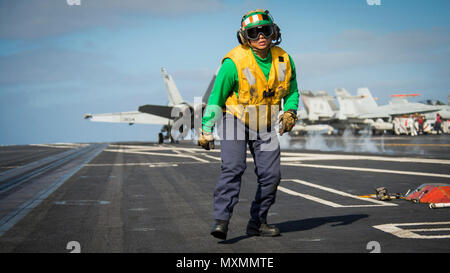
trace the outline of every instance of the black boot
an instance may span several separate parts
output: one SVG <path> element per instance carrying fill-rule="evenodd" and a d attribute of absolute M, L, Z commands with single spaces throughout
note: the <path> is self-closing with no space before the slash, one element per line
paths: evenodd
<path fill-rule="evenodd" d="M 215 237 L 220 239 L 225 240 L 227 235 L 228 227 L 228 221 L 222 220 L 215 220 L 215 222 L 213 226 L 210 234 Z"/>
<path fill-rule="evenodd" d="M 280 234 L 280 230 L 276 227 L 273 225 L 269 225 L 266 223 L 261 223 L 252 219 L 250 219 L 247 226 L 247 232 L 246 230 L 247 235 L 252 236 L 261 236 L 270 237 L 279 236 Z"/>

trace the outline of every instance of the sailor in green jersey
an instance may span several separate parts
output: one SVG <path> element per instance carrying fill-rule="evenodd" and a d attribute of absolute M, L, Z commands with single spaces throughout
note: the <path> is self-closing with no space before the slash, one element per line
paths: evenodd
<path fill-rule="evenodd" d="M 250 209 L 250 217 L 247 227 L 246 233 L 251 236 L 276 236 L 280 234 L 279 229 L 275 226 L 267 224 L 267 218 L 268 210 L 275 201 L 277 187 L 281 179 L 280 164 L 280 149 L 271 112 L 265 120 L 269 126 L 267 134 L 258 130 L 262 122 L 257 123 L 257 133 L 253 132 L 253 126 L 245 112 L 252 107 L 259 109 L 264 106 L 283 106 L 283 113 L 280 118 L 280 135 L 291 130 L 297 119 L 296 113 L 299 99 L 295 68 L 292 58 L 282 49 L 277 46 L 281 41 L 281 35 L 278 27 L 274 22 L 268 11 L 260 10 L 253 10 L 244 15 L 238 35 L 239 45 L 229 52 L 223 60 L 222 65 L 217 75 L 202 121 L 202 134 L 199 140 L 199 145 L 208 150 L 213 147 L 214 140 L 212 133 L 214 126 L 222 120 L 221 157 L 222 161 L 220 177 L 214 192 L 214 208 L 213 213 L 214 223 L 210 234 L 219 239 L 226 239 L 229 223 L 234 207 L 238 201 L 242 174 L 246 168 L 246 153 L 248 145 L 255 163 L 255 172 L 258 178 L 258 185 L 255 197 Z M 235 132 L 244 127 L 243 140 L 233 134 L 229 138 L 228 131 Z M 276 145 L 269 149 L 264 149 L 265 145 L 274 141 Z M 250 137 L 251 133 L 256 133 L 256 137 Z M 274 114 L 278 115 L 278 109 Z"/>
<path fill-rule="evenodd" d="M 214 111 L 217 107 L 222 108 L 225 106 L 225 102 L 232 91 L 237 94 L 239 85 L 237 69 L 235 63 L 227 57 L 222 64 L 215 80 L 214 87 L 210 95 L 206 109 L 202 119 L 202 130 L 205 132 L 212 132 L 217 119 L 222 117 L 216 115 L 216 111 Z M 295 65 L 290 56 L 289 57 L 292 67 L 292 75 L 290 81 L 290 88 L 289 93 L 284 99 L 283 109 L 296 111 L 298 107 L 299 97 L 296 75 Z M 270 51 L 267 57 L 263 59 L 255 54 L 252 49 L 254 56 L 266 79 L 268 79 L 272 61 Z"/>

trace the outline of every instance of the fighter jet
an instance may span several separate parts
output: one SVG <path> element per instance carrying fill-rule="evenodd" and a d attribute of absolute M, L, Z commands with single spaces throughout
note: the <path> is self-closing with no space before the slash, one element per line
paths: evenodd
<path fill-rule="evenodd" d="M 296 125 L 289 134 L 292 135 L 302 135 L 308 132 L 321 132 L 325 131 L 330 135 L 334 130 L 334 128 L 328 124 L 336 123 L 339 110 L 334 102 L 334 98 L 325 91 L 317 91 L 314 93 L 309 90 L 300 91 L 302 101 L 305 108 L 301 108 L 297 115 L 299 119 Z"/>
<path fill-rule="evenodd" d="M 433 133 L 431 132 L 431 128 L 435 129 L 435 123 L 438 112 L 439 113 L 441 117 L 442 123 L 441 127 L 444 133 L 450 133 L 450 95 L 448 95 L 448 101 L 446 105 L 442 102 L 438 100 L 427 100 L 422 102 L 428 105 L 437 106 L 443 107 L 438 111 L 433 112 L 425 113 L 424 117 L 429 128 L 429 132 L 427 133 Z"/>
<path fill-rule="evenodd" d="M 150 104 L 139 106 L 137 111 L 96 114 L 85 114 L 83 118 L 96 122 L 127 123 L 131 125 L 136 124 L 156 124 L 163 125 L 161 131 L 158 135 L 158 142 L 161 143 L 166 139 L 170 139 L 171 142 L 174 142 L 174 133 L 178 133 L 182 136 L 188 130 L 194 129 L 194 120 L 200 118 L 206 105 L 214 84 L 217 72 L 212 78 L 207 89 L 202 98 L 201 103 L 190 104 L 183 99 L 171 75 L 168 74 L 165 68 L 161 68 L 162 76 L 168 96 L 169 101 L 168 105 L 152 105 Z M 177 121 L 183 118 L 191 119 L 190 122 L 183 122 L 181 127 L 177 127 Z M 190 124 L 190 128 L 186 128 L 186 124 Z M 185 116 L 188 113 L 190 117 Z M 164 137 L 163 133 L 166 133 Z"/>
<path fill-rule="evenodd" d="M 427 118 L 433 119 L 436 117 L 436 113 L 438 113 L 440 114 L 442 119 L 445 120 L 450 120 L 450 95 L 448 95 L 448 100 L 447 104 L 445 104 L 442 102 L 438 100 L 428 100 L 424 101 L 424 104 L 443 107 L 439 110 L 439 111 L 426 114 Z"/>
<path fill-rule="evenodd" d="M 420 95 L 418 94 L 397 94 L 395 95 L 389 95 L 392 99 L 388 104 L 380 106 L 375 107 L 372 109 L 367 109 L 360 114 L 360 118 L 385 118 L 420 113 L 436 112 L 442 109 L 442 106 L 435 106 L 418 103 L 409 102 L 407 99 L 409 97 L 415 97 Z M 366 95 L 371 98 L 370 90 L 369 92 L 367 88 Z"/>
<path fill-rule="evenodd" d="M 336 128 L 341 135 L 345 129 L 350 129 L 356 133 L 361 130 L 368 129 L 375 133 L 378 132 L 393 131 L 393 126 L 392 121 L 394 117 L 411 114 L 433 112 L 441 110 L 442 106 L 431 106 L 419 103 L 409 103 L 406 98 L 412 96 L 417 96 L 417 94 L 407 95 L 391 95 L 392 99 L 387 105 L 378 106 L 369 89 L 367 88 L 358 88 L 356 96 L 352 96 L 343 88 L 336 88 L 335 91 L 339 106 L 339 110 L 331 97 L 324 91 L 319 91 L 314 94 L 310 91 L 302 91 L 302 100 L 306 109 L 306 113 L 301 111 L 297 130 L 294 126 L 294 134 L 299 134 L 298 130 L 311 131 L 321 127 L 322 131 L 323 127 L 316 125 L 327 125 L 333 129 L 328 128 L 328 134 Z"/>
<path fill-rule="evenodd" d="M 301 113 L 300 119 L 306 119 L 312 123 L 325 123 L 330 121 L 335 120 L 338 113 L 338 109 L 336 105 L 333 100 L 333 97 L 329 96 L 326 91 L 318 91 L 314 94 L 308 90 L 300 91 L 302 100 L 304 105 L 306 109 L 306 113 L 304 112 Z"/>
<path fill-rule="evenodd" d="M 432 113 L 441 110 L 443 106 L 433 106 L 420 103 L 414 103 L 407 100 L 410 97 L 416 97 L 420 94 L 400 94 L 390 95 L 391 100 L 388 104 L 379 106 L 377 105 L 368 88 L 358 88 L 357 93 L 357 98 L 359 95 L 362 99 L 353 100 L 353 108 L 355 111 L 351 113 L 356 116 L 357 119 L 365 121 L 363 122 L 369 124 L 372 132 L 392 131 L 396 134 L 402 134 L 417 135 L 418 125 L 415 119 L 420 114 Z M 338 98 L 344 100 L 345 96 L 337 89 L 336 91 Z M 348 113 L 343 113 L 350 117 Z M 342 106 L 346 106 L 343 102 Z M 341 108 L 343 112 L 345 111 Z"/>
<path fill-rule="evenodd" d="M 365 95 L 351 96 L 344 88 L 336 88 L 336 97 L 330 96 L 326 91 L 318 91 L 314 94 L 310 91 L 301 91 L 302 100 L 306 110 L 300 110 L 299 121 L 293 130 L 294 135 L 302 134 L 306 132 L 321 131 L 325 131 L 329 134 L 333 133 L 336 128 L 341 135 L 347 129 L 357 132 L 368 127 L 378 125 L 379 121 L 375 122 L 371 120 L 361 119 L 359 116 L 364 108 L 373 109 L 373 101 L 367 99 Z M 333 100 L 337 98 L 339 105 L 339 109 Z"/>

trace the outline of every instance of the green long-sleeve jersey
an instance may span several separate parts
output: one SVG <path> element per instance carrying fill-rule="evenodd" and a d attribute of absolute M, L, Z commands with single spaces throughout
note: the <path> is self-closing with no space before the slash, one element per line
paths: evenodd
<path fill-rule="evenodd" d="M 202 119 L 202 129 L 206 132 L 212 132 L 215 123 L 218 118 L 213 110 L 213 109 L 218 107 L 223 108 L 227 99 L 231 92 L 238 93 L 239 85 L 237 68 L 233 61 L 227 57 L 224 61 L 217 74 L 213 89 L 208 100 L 208 104 Z M 292 71 L 291 75 L 289 92 L 284 98 L 283 110 L 292 110 L 297 111 L 299 101 L 298 86 L 296 76 L 296 72 L 294 63 L 291 57 L 289 56 Z M 268 81 L 272 63 L 272 57 L 270 51 L 267 57 L 263 59 L 258 56 L 252 51 L 258 64 L 266 78 Z"/>

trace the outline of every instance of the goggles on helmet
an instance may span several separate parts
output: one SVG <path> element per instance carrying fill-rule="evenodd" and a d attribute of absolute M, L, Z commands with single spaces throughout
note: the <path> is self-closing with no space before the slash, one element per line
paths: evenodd
<path fill-rule="evenodd" d="M 260 34 L 261 34 L 266 38 L 271 38 L 271 37 L 274 33 L 274 29 L 273 25 L 264 25 L 260 26 L 256 26 L 252 28 L 245 30 L 247 35 L 247 38 L 251 40 L 257 40 Z"/>

